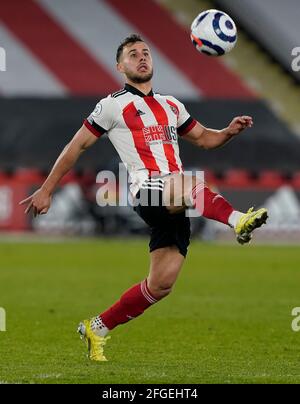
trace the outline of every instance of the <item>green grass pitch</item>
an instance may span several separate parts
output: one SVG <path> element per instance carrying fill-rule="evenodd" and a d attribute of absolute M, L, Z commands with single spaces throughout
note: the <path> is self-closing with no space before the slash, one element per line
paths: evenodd
<path fill-rule="evenodd" d="M 134 241 L 111 240 L 103 241 L 88 240 L 80 242 L 50 243 L 0 243 L 0 307 L 5 308 L 7 317 L 7 332 L 0 332 L 0 383 L 251 383 L 300 383 L 300 333 L 291 331 L 292 309 L 300 306 L 300 251 L 298 247 L 260 246 L 227 246 L 193 243 L 187 260 L 173 292 L 169 297 L 147 311 L 143 316 L 114 330 L 106 350 L 108 363 L 92 363 L 87 360 L 85 346 L 75 332 L 79 321 L 104 310 L 116 300 L 123 291 L 146 276 L 149 260 L 146 240 Z"/>

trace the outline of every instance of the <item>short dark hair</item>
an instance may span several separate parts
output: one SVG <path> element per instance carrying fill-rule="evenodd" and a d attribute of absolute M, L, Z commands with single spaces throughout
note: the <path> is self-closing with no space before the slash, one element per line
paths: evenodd
<path fill-rule="evenodd" d="M 125 47 L 130 44 L 133 44 L 137 42 L 144 42 L 140 35 L 136 34 L 131 34 L 131 35 L 127 37 L 122 41 L 117 50 L 116 57 L 116 61 L 119 62 L 120 60 L 120 58 L 124 48 Z"/>

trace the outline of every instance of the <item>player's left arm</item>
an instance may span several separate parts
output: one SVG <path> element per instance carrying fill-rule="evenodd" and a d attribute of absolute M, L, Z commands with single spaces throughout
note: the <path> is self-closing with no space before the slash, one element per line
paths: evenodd
<path fill-rule="evenodd" d="M 190 131 L 182 136 L 182 138 L 196 145 L 205 149 L 212 149 L 217 148 L 224 145 L 234 137 L 238 135 L 247 128 L 251 128 L 253 124 L 253 119 L 249 116 L 238 116 L 233 119 L 229 126 L 221 130 L 216 130 L 207 128 L 202 125 L 198 122 L 194 126 Z"/>

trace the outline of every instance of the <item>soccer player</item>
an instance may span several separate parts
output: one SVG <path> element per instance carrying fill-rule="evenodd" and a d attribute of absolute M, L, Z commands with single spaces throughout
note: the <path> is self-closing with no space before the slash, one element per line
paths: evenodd
<path fill-rule="evenodd" d="M 80 155 L 96 142 L 99 137 L 106 133 L 128 169 L 131 180 L 131 194 L 141 202 L 134 209 L 151 228 L 150 253 L 150 270 L 147 278 L 124 293 L 117 302 L 99 315 L 79 324 L 78 332 L 88 345 L 89 359 L 97 361 L 106 361 L 103 349 L 107 339 L 107 334 L 117 326 L 141 315 L 145 310 L 165 297 L 170 293 L 181 269 L 186 256 L 190 238 L 190 222 L 184 211 L 192 206 L 204 217 L 224 223 L 234 229 L 238 243 L 248 243 L 251 239 L 253 231 L 267 221 L 267 212 L 264 208 L 254 211 L 252 207 L 246 214 L 235 210 L 228 201 L 208 188 L 205 183 L 194 176 L 185 176 L 179 154 L 178 136 L 204 149 L 213 149 L 223 145 L 247 128 L 251 128 L 253 123 L 252 118 L 248 116 L 235 117 L 226 129 L 218 130 L 208 129 L 191 117 L 182 103 L 173 97 L 154 93 L 152 89 L 153 64 L 150 49 L 140 36 L 133 34 L 122 42 L 117 51 L 117 69 L 125 78 L 125 88 L 102 99 L 60 155 L 48 177 L 40 189 L 20 203 L 27 204 L 26 213 L 33 211 L 34 215 L 47 213 L 50 207 L 52 194 L 62 177 L 73 167 Z M 156 196 L 160 203 L 151 205 L 142 202 L 145 196 Z"/>

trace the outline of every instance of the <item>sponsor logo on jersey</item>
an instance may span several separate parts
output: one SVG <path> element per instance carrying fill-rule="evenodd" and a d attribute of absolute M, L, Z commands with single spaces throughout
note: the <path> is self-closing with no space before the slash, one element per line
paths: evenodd
<path fill-rule="evenodd" d="M 157 143 L 177 143 L 177 132 L 176 127 L 172 126 L 164 125 L 155 125 L 157 126 L 152 126 L 144 128 L 143 127 L 143 132 L 145 140 L 145 142 L 149 144 L 149 143 L 154 144 L 154 142 Z"/>

